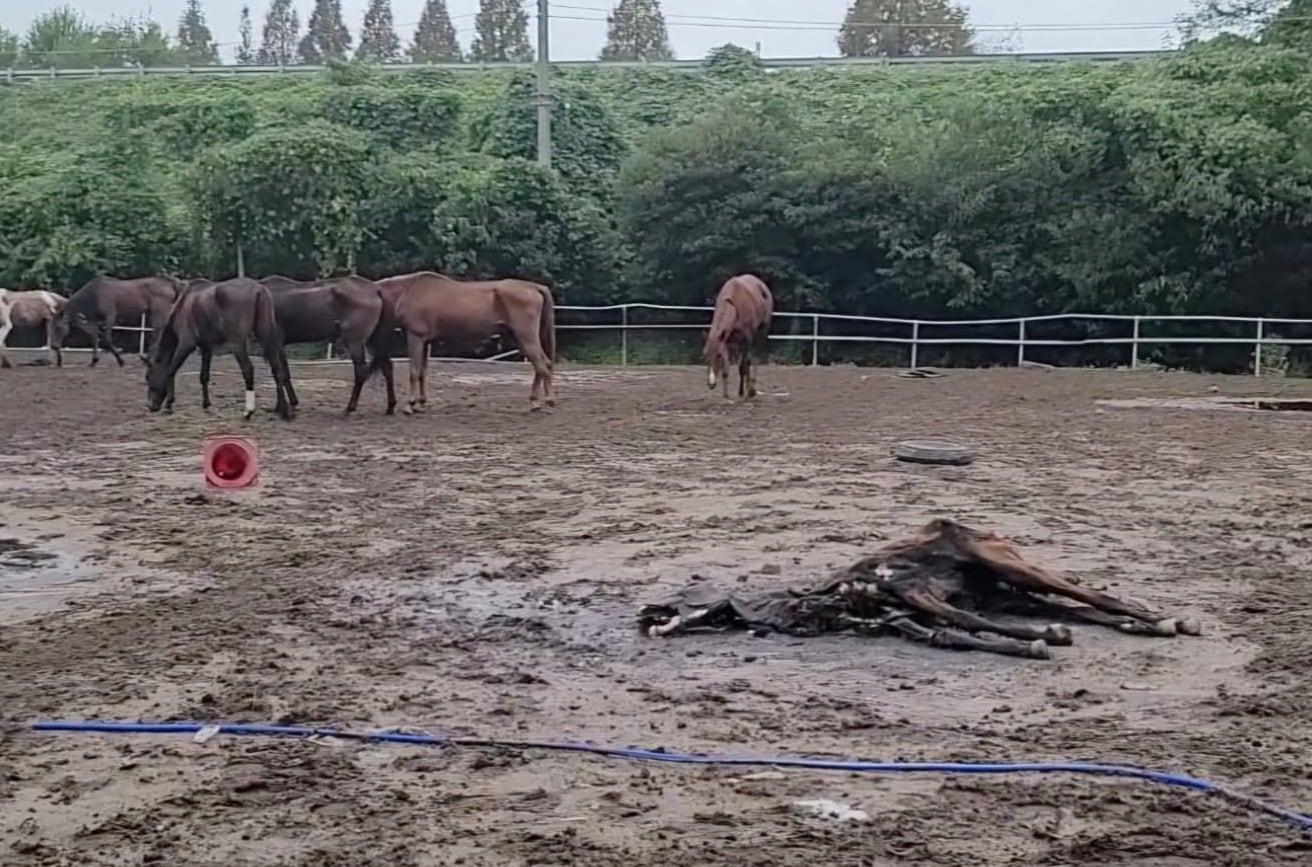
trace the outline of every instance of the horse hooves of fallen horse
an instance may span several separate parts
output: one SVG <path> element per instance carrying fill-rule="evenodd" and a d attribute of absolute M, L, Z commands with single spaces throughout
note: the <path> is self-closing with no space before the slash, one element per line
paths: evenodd
<path fill-rule="evenodd" d="M 810 587 L 736 596 L 698 584 L 688 588 L 666 602 L 643 607 L 638 617 L 643 632 L 652 637 L 731 628 L 771 631 L 800 636 L 846 631 L 869 635 L 894 634 L 935 647 L 959 650 L 977 650 L 1033 659 L 1050 659 L 1050 647 L 1073 644 L 1070 622 L 1104 626 L 1132 635 L 1167 638 L 1202 633 L 1197 619 L 1170 616 L 1074 583 L 1024 559 L 1015 542 L 941 518 L 929 523 L 915 537 L 893 543 Z M 996 617 L 1020 614 L 1044 618 L 1048 623 L 1038 626 Z"/>

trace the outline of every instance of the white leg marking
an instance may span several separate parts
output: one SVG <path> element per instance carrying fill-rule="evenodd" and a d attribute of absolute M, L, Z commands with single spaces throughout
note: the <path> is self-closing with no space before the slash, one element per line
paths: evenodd
<path fill-rule="evenodd" d="M 256 393 L 254 389 L 250 389 L 245 392 L 245 405 L 246 413 L 249 415 L 254 413 L 256 408 Z"/>

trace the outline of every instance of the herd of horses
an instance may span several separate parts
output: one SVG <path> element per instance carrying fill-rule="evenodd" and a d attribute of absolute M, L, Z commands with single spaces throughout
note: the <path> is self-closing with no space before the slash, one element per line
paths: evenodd
<path fill-rule="evenodd" d="M 111 337 L 114 327 L 145 322 L 154 335 L 146 359 L 149 410 L 173 409 L 175 376 L 191 355 L 199 351 L 202 406 L 209 410 L 211 364 L 214 351 L 229 348 L 240 367 L 245 387 L 245 413 L 249 419 L 256 410 L 254 372 L 248 346 L 257 341 L 275 382 L 277 414 L 290 420 L 298 403 L 285 350 L 286 345 L 330 341 L 342 347 L 354 366 L 354 382 L 346 413 L 357 410 L 361 389 L 373 374 L 384 376 L 389 415 L 397 406 L 392 361 L 396 333 L 404 334 L 409 370 L 408 414 L 425 410 L 427 402 L 426 363 L 434 346 L 456 351 L 475 348 L 492 338 L 511 337 L 534 371 L 529 403 L 532 409 L 555 405 L 554 368 L 556 362 L 555 303 L 549 287 L 525 280 L 466 281 L 427 271 L 370 280 L 356 275 L 304 282 L 284 277 L 179 280 L 162 276 L 127 279 L 97 276 L 67 297 L 43 290 L 15 291 L 0 289 L 0 365 L 11 366 L 3 345 L 13 327 L 45 328 L 53 363 L 61 367 L 63 342 L 74 329 L 87 334 L 91 343 L 91 365 L 97 365 L 102 344 L 122 367 L 124 362 Z M 711 390 L 720 382 L 728 399 L 730 370 L 738 365 L 738 397 L 751 400 L 757 393 L 752 355 L 767 339 L 775 301 L 762 279 L 744 273 L 728 279 L 719 290 L 703 352 Z"/>

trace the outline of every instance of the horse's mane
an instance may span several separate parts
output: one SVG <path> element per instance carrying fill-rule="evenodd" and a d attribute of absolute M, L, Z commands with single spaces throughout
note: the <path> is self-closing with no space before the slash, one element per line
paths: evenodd
<path fill-rule="evenodd" d="M 178 342 L 176 323 L 177 318 L 183 305 L 183 298 L 190 293 L 191 286 L 188 286 L 172 306 L 165 321 L 160 328 L 152 356 L 152 360 L 160 362 L 164 361 L 171 357 L 177 346 Z"/>

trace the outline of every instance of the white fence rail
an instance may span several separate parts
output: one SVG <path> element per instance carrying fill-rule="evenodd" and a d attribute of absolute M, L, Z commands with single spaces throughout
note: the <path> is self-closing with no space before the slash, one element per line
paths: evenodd
<path fill-rule="evenodd" d="M 1017 364 L 1025 364 L 1028 347 L 1129 346 L 1131 370 L 1139 366 L 1142 345 L 1249 345 L 1253 347 L 1253 374 L 1262 375 L 1264 346 L 1312 346 L 1312 339 L 1293 339 L 1270 335 L 1270 327 L 1285 325 L 1312 327 L 1312 319 L 1187 315 L 1059 314 L 1039 316 L 974 320 L 924 320 L 839 314 L 775 312 L 775 320 L 803 320 L 801 333 L 771 333 L 770 341 L 810 343 L 810 365 L 818 365 L 820 346 L 826 342 L 905 345 L 909 350 L 909 367 L 918 367 L 921 346 L 968 345 L 1015 346 Z M 670 330 L 699 331 L 706 329 L 713 308 L 707 307 L 634 303 L 603 306 L 559 306 L 558 313 L 614 314 L 618 321 L 609 323 L 557 324 L 557 331 L 619 331 L 621 365 L 629 364 L 629 332 Z M 1051 339 L 1027 337 L 1027 325 L 1058 322 L 1126 322 L 1131 330 L 1130 336 Z M 1251 336 L 1232 337 L 1144 335 L 1144 324 L 1161 322 L 1236 323 L 1251 329 Z M 926 328 L 972 328 L 1014 326 L 1015 337 L 984 337 L 972 336 L 924 337 L 921 331 Z M 905 329 L 905 336 L 823 333 L 821 326 L 825 322 L 890 326 Z M 702 322 L 631 322 L 631 310 L 701 313 Z M 138 350 L 144 355 L 149 333 L 144 316 L 139 326 L 116 326 L 115 331 L 138 334 Z M 510 350 L 479 361 L 498 361 L 516 353 Z M 333 347 L 329 344 L 325 360 L 333 360 Z"/>

